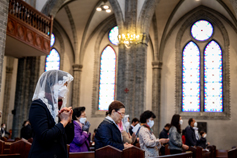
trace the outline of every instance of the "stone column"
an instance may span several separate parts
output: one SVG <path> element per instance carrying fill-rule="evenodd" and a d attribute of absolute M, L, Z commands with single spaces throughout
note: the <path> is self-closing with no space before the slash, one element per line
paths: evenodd
<path fill-rule="evenodd" d="M 1 18 L 0 25 L 0 90 L 1 88 L 2 71 L 3 65 L 3 60 L 5 52 L 6 33 L 7 25 L 8 16 L 8 12 L 9 0 L 1 0 L 0 3 L 0 20 Z"/>
<path fill-rule="evenodd" d="M 78 64 L 74 64 L 73 67 L 73 78 L 74 76 L 73 85 L 72 101 L 72 106 L 73 108 L 78 107 L 79 107 L 80 103 L 80 79 L 82 68 L 83 66 Z"/>
<path fill-rule="evenodd" d="M 161 78 L 162 62 L 156 61 L 154 62 L 152 62 L 153 69 L 152 82 L 153 87 L 152 88 L 152 110 L 156 116 L 158 118 L 154 119 L 155 124 L 153 130 L 154 128 L 154 134 L 158 137 L 160 130 L 160 108 L 161 90 Z"/>
<path fill-rule="evenodd" d="M 40 57 L 26 57 L 24 58 L 20 58 L 18 61 L 17 84 L 16 82 L 15 104 L 13 112 L 14 115 L 13 120 L 13 138 L 18 137 L 20 137 L 20 130 L 23 122 L 28 119 L 29 114 L 29 110 L 32 102 L 32 99 L 39 76 Z"/>

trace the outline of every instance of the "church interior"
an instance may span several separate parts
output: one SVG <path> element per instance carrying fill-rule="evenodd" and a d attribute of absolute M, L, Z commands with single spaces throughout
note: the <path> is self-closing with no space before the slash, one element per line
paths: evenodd
<path fill-rule="evenodd" d="M 23 0 L 2 0 L 0 4 L 0 79 L 0 108 L 2 112 L 1 123 L 5 123 L 7 130 L 12 129 L 12 137 L 20 137 L 20 132 L 23 122 L 28 119 L 32 99 L 37 82 L 41 74 L 47 70 L 58 69 L 69 73 L 75 78 L 68 86 L 67 106 L 72 108 L 84 106 L 86 110 L 87 120 L 91 123 L 90 132 L 92 133 L 104 119 L 110 103 L 115 99 L 124 103 L 126 111 L 131 120 L 135 117 L 139 118 L 141 113 L 147 110 L 153 111 L 156 116 L 153 132 L 157 137 L 166 123 L 170 123 L 173 114 L 180 114 L 184 121 L 181 127 L 183 130 L 188 124 L 189 118 L 194 118 L 198 123 L 199 127 L 203 127 L 207 133 L 207 140 L 219 149 L 230 149 L 237 144 L 237 136 L 235 132 L 237 128 L 237 96 L 237 82 L 235 83 L 237 76 L 237 1 L 233 0 Z"/>

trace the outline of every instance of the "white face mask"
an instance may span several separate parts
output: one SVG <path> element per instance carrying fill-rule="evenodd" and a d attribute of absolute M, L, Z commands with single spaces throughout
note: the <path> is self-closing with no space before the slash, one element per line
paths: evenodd
<path fill-rule="evenodd" d="M 194 127 L 197 127 L 197 122 L 195 122 L 194 125 Z"/>
<path fill-rule="evenodd" d="M 181 126 L 183 124 L 183 120 L 180 120 L 179 123 Z"/>
<path fill-rule="evenodd" d="M 61 99 L 65 97 L 68 91 L 67 87 L 65 86 L 61 87 L 58 91 L 58 98 Z"/>
<path fill-rule="evenodd" d="M 206 138 L 207 134 L 205 134 L 204 133 L 203 138 Z"/>
<path fill-rule="evenodd" d="M 149 119 L 149 122 L 146 124 L 151 128 L 152 128 L 154 124 L 154 121 Z"/>
<path fill-rule="evenodd" d="M 82 117 L 84 118 L 80 118 L 79 122 L 80 120 L 80 123 L 85 124 L 86 120 L 86 118 Z"/>
<path fill-rule="evenodd" d="M 127 121 L 125 124 L 125 127 L 129 127 L 130 125 L 129 121 L 128 123 Z"/>

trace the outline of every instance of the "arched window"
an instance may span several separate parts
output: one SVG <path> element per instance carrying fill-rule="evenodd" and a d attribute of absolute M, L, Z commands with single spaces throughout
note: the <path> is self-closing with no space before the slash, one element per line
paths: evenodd
<path fill-rule="evenodd" d="M 54 70 L 59 70 L 60 68 L 60 56 L 57 50 L 53 48 L 50 52 L 50 53 L 51 54 L 47 55 L 45 63 L 45 71 Z"/>
<path fill-rule="evenodd" d="M 100 73 L 99 92 L 99 102 L 98 109 L 101 110 L 108 110 L 108 105 L 114 100 L 115 92 L 116 74 L 116 54 L 114 50 L 111 46 L 107 46 L 103 51 L 101 54 L 100 63 Z"/>
<path fill-rule="evenodd" d="M 205 20 L 200 20 L 195 22 L 192 26 L 190 31 L 191 35 L 194 39 L 184 46 L 182 60 L 183 61 L 182 68 L 182 112 L 223 112 L 223 81 L 222 76 L 223 72 L 222 59 L 222 51 L 220 45 L 215 41 L 209 39 L 212 37 L 214 29 L 212 25 L 209 21 Z M 203 50 L 203 52 L 200 52 L 199 47 L 195 41 L 205 43 L 206 41 L 206 46 Z"/>
<path fill-rule="evenodd" d="M 204 54 L 204 103 L 204 111 L 207 112 L 223 112 L 223 90 L 222 63 L 222 52 L 220 47 L 218 43 L 214 41 L 212 41 L 208 43 L 209 44 L 205 47 Z"/>
<path fill-rule="evenodd" d="M 183 59 L 182 86 L 182 111 L 187 112 L 185 111 L 194 112 L 199 112 L 200 110 L 200 52 L 198 46 L 192 41 L 190 41 L 185 47 L 183 51 Z"/>

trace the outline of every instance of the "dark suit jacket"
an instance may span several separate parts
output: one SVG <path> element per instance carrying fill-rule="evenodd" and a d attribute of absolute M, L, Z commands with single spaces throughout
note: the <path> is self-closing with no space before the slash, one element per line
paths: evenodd
<path fill-rule="evenodd" d="M 106 119 L 104 119 L 102 123 L 99 126 L 96 133 L 94 138 L 95 142 L 95 149 L 98 149 L 105 146 L 110 145 L 118 149 L 123 150 L 124 148 L 123 142 L 121 137 L 121 133 L 117 126 L 111 121 Z"/>
<path fill-rule="evenodd" d="M 185 137 L 186 141 L 185 139 L 185 144 L 189 146 L 196 146 L 197 142 L 194 129 L 190 126 L 187 126 L 185 129 Z"/>
<path fill-rule="evenodd" d="M 33 132 L 33 141 L 28 158 L 67 158 L 68 156 L 67 148 L 66 144 L 71 142 L 74 136 L 73 125 L 73 124 L 68 125 L 65 129 L 61 123 L 55 124 L 55 122 L 48 109 L 44 103 L 40 100 L 34 100 L 31 105 L 29 116 L 29 120 L 31 124 Z"/>

